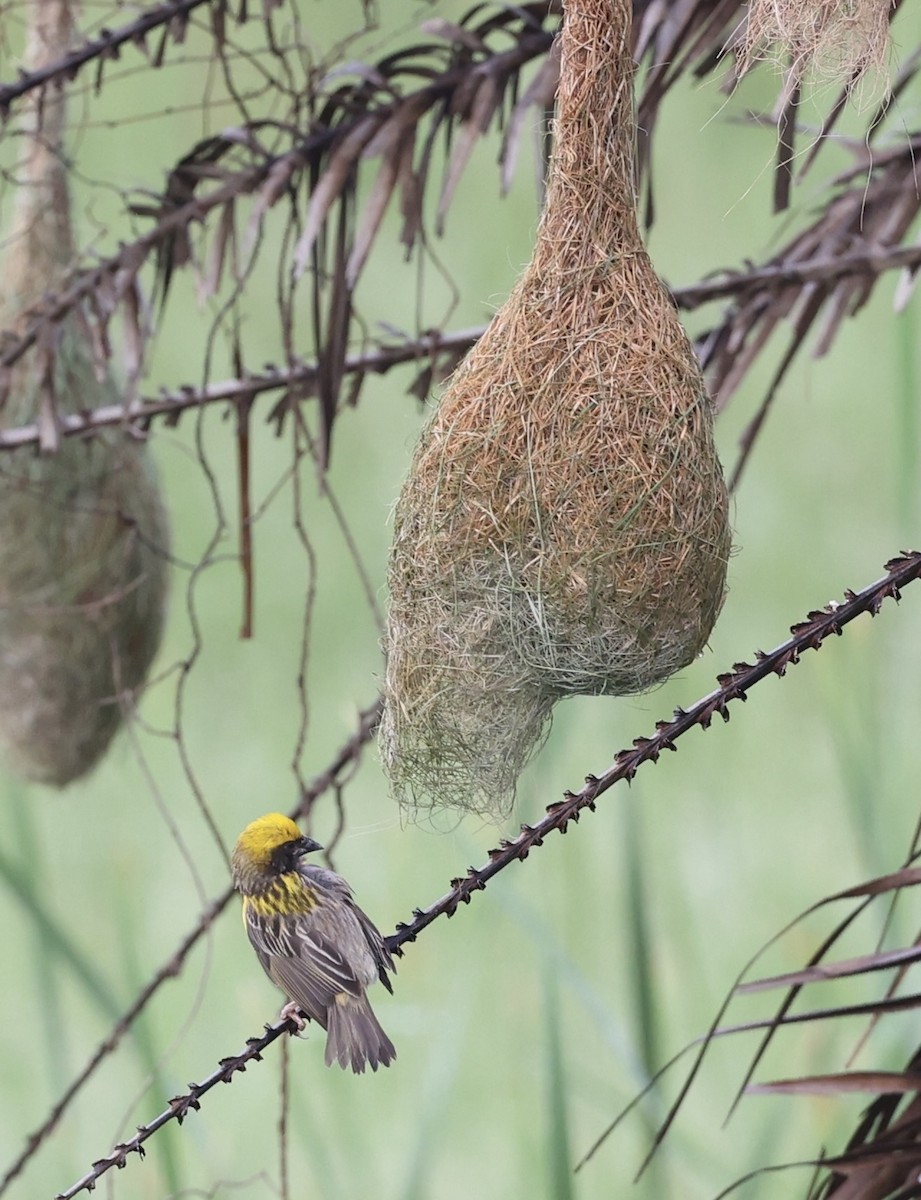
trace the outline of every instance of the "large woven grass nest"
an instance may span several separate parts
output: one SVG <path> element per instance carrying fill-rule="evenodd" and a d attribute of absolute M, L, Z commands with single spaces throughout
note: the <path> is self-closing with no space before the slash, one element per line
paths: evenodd
<path fill-rule="evenodd" d="M 692 347 L 646 254 L 635 217 L 632 61 L 629 52 L 630 0 L 569 0 L 562 38 L 562 73 L 547 199 L 531 263 L 475 348 L 457 370 L 419 441 L 396 511 L 389 575 L 390 605 L 382 750 L 395 791 L 409 805 L 458 807 L 501 816 L 511 805 L 519 772 L 540 743 L 555 701 L 570 694 L 622 694 L 647 690 L 692 660 L 705 644 L 722 602 L 730 543 L 725 485 L 713 442 L 711 405 Z"/>

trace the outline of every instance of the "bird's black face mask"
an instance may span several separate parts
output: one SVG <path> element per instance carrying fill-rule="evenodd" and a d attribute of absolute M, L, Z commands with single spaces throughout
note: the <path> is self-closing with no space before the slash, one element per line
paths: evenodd
<path fill-rule="evenodd" d="M 273 870 L 279 873 L 285 873 L 297 869 L 301 858 L 305 855 L 323 848 L 320 844 L 310 837 L 302 836 L 278 847 L 273 853 L 272 864 Z"/>

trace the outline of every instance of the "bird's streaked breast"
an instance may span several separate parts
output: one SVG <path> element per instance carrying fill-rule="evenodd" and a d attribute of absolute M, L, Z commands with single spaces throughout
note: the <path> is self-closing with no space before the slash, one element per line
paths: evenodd
<path fill-rule="evenodd" d="M 287 916 L 304 915 L 313 911 L 320 906 L 320 900 L 315 892 L 305 887 L 302 880 L 298 875 L 293 873 L 279 876 L 261 893 L 244 896 L 244 913 L 248 912 L 266 920 L 276 915 Z"/>

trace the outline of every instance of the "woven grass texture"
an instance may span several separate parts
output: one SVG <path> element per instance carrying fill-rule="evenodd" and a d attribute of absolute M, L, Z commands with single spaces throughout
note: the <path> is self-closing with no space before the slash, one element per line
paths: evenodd
<path fill-rule="evenodd" d="M 742 70 L 756 59 L 767 56 L 772 46 L 776 47 L 792 65 L 793 75 L 797 79 L 809 70 L 814 70 L 818 76 L 853 85 L 868 72 L 884 72 L 890 44 L 889 18 L 893 0 L 752 0 L 741 46 Z"/>
<path fill-rule="evenodd" d="M 692 348 L 645 250 L 635 216 L 633 79 L 629 0 L 570 0 L 561 39 L 561 77 L 547 197 L 531 262 L 482 338 L 454 375 L 419 442 L 396 511 L 389 571 L 390 599 L 382 752 L 395 792 L 404 805 L 457 807 L 500 817 L 511 807 L 520 771 L 542 741 L 554 703 L 569 694 L 632 694 L 652 687 L 692 660 L 706 643 L 722 602 L 730 543 L 726 491 L 713 440 L 711 404 Z"/>
<path fill-rule="evenodd" d="M 166 598 L 168 528 L 159 490 L 145 446 L 127 433 L 113 428 L 86 441 L 54 437 L 58 416 L 120 402 L 119 390 L 93 345 L 88 322 L 76 309 L 56 324 L 43 323 L 36 345 L 12 366 L 5 380 L 0 425 L 8 429 L 37 420 L 50 435 L 44 452 L 27 447 L 0 456 L 0 738 L 11 766 L 25 777 L 61 787 L 89 771 L 101 757 L 118 728 L 133 692 L 143 683 L 159 644 Z M 65 114 L 64 93 L 52 87 L 33 104 L 25 121 L 16 205 L 3 264 L 2 328 L 20 333 L 28 329 L 40 304 L 55 290 L 76 258 L 66 172 L 62 155 Z M 32 0 L 26 59 L 33 68 L 53 60 L 71 44 L 71 7 L 60 0 Z"/>

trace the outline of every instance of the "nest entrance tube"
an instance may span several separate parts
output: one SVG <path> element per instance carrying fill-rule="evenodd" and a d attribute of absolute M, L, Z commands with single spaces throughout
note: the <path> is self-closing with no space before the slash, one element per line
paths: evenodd
<path fill-rule="evenodd" d="M 145 445 L 128 430 L 108 429 L 84 441 L 57 435 L 58 416 L 122 402 L 107 363 L 95 355 L 88 317 L 76 307 L 55 322 L 41 315 L 48 294 L 59 289 L 76 256 L 63 145 L 66 115 L 64 90 L 52 82 L 27 103 L 12 230 L 4 257 L 0 327 L 18 336 L 38 322 L 37 343 L 14 362 L 5 379 L 0 428 L 8 429 L 35 422 L 59 444 L 37 450 L 28 445 L 0 455 L 0 742 L 11 767 L 27 778 L 61 787 L 88 772 L 102 756 L 122 722 L 126 701 L 143 683 L 160 642 L 166 601 L 168 529 L 160 492 Z M 69 0 L 28 0 L 26 62 L 34 70 L 62 58 L 72 42 L 72 15 Z"/>
<path fill-rule="evenodd" d="M 635 215 L 633 65 L 630 50 L 631 0 L 568 0 L 561 40 L 561 77 L 547 197 L 531 262 L 481 339 L 457 370 L 421 437 L 397 505 L 389 571 L 390 593 L 382 753 L 395 793 L 407 806 L 459 808 L 501 817 L 512 805 L 518 774 L 540 744 L 556 700 L 571 694 L 626 694 L 648 689 L 694 659 L 708 637 L 722 602 L 730 544 L 726 489 L 713 441 L 711 405 L 694 351 L 646 254 Z"/>

